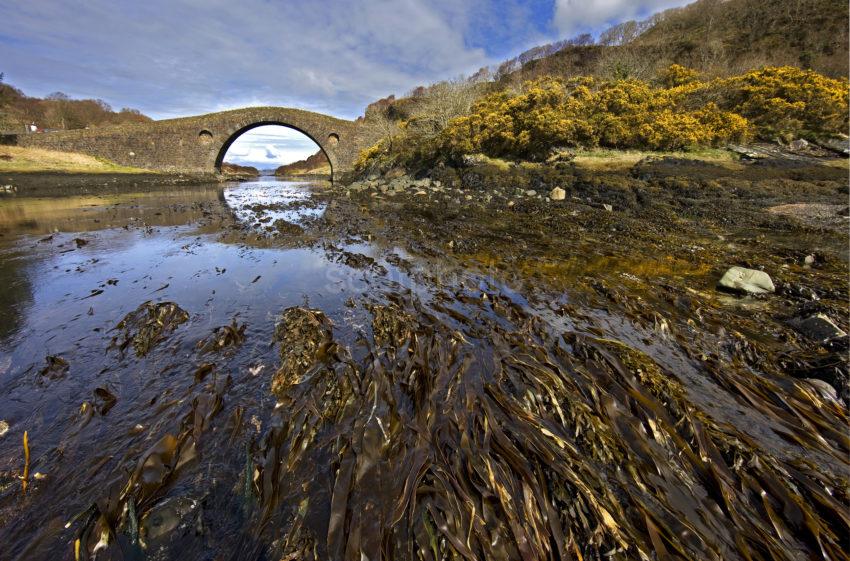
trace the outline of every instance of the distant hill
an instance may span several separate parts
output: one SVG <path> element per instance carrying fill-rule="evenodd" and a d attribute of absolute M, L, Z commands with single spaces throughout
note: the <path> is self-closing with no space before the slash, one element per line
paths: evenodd
<path fill-rule="evenodd" d="M 251 166 L 244 166 L 232 163 L 224 162 L 221 166 L 221 173 L 225 175 L 248 176 L 259 176 L 260 174 L 259 170 L 255 167 Z"/>
<path fill-rule="evenodd" d="M 330 173 L 330 165 L 323 151 L 319 150 L 318 152 L 308 157 L 307 159 L 298 161 L 278 167 L 275 172 L 276 176 L 313 175 L 322 175 Z"/>
<path fill-rule="evenodd" d="M 147 122 L 150 118 L 133 109 L 125 108 L 115 112 L 105 101 L 92 99 L 74 100 L 59 91 L 43 99 L 27 96 L 21 90 L 2 82 L 2 74 L 0 74 L 0 131 L 23 132 L 28 124 L 35 123 L 39 129 L 73 129 L 88 128 L 126 123 Z"/>

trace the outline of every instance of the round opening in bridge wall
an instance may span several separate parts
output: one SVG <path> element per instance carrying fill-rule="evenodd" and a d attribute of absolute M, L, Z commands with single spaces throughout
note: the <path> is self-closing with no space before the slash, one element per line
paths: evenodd
<path fill-rule="evenodd" d="M 339 142 L 339 135 L 335 133 L 331 133 L 328 137 L 327 140 L 327 144 L 332 147 L 336 146 Z"/>
<path fill-rule="evenodd" d="M 202 144 L 209 144 L 213 139 L 213 135 L 210 131 L 206 130 L 202 130 L 198 135 L 199 141 Z"/>

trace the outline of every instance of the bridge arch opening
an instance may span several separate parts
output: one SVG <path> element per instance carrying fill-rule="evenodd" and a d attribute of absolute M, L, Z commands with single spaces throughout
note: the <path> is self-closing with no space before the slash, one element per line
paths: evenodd
<path fill-rule="evenodd" d="M 329 179 L 333 180 L 333 165 L 331 156 L 325 148 L 332 149 L 340 139 L 336 133 L 332 133 L 326 138 L 318 139 L 301 129 L 288 123 L 275 121 L 264 121 L 245 126 L 229 135 L 221 147 L 215 160 L 215 167 L 218 172 L 239 171 L 232 164 L 256 168 L 262 174 L 286 175 L 295 177 L 302 175 L 306 177 L 325 176 Z"/>

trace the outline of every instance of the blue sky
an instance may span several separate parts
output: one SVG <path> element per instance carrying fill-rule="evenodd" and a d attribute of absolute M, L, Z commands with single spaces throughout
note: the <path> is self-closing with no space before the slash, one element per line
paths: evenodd
<path fill-rule="evenodd" d="M 116 108 L 131 106 L 156 119 L 198 114 L 253 105 L 282 105 L 318 111 L 344 118 L 356 118 L 370 102 L 390 94 L 402 94 L 414 87 L 475 72 L 480 67 L 501 62 L 530 47 L 587 32 L 598 33 L 609 25 L 689 2 L 680 0 L 313 0 L 309 2 L 286 0 L 88 0 L 79 3 L 66 0 L 1 1 L 0 9 L 0 68 L 8 82 L 37 97 L 59 90 L 75 98 L 101 98 Z"/>

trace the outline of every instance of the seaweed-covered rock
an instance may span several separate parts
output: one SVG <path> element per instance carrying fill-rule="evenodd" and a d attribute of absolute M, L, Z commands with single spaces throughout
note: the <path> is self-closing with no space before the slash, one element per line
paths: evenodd
<path fill-rule="evenodd" d="M 66 360 L 59 356 L 50 355 L 46 357 L 46 366 L 42 368 L 39 372 L 40 375 L 51 379 L 55 379 L 63 377 L 69 371 L 69 364 Z"/>
<path fill-rule="evenodd" d="M 136 310 L 128 314 L 118 324 L 115 329 L 122 332 L 113 338 L 110 346 L 117 347 L 122 353 L 131 343 L 137 356 L 141 357 L 145 355 L 171 332 L 189 319 L 189 314 L 173 302 L 153 303 L 149 301 L 139 306 Z"/>
<path fill-rule="evenodd" d="M 798 318 L 790 322 L 791 326 L 808 338 L 817 341 L 823 342 L 831 339 L 845 336 L 847 334 L 835 324 L 829 317 L 821 313 L 812 316 L 804 318 Z"/>
<path fill-rule="evenodd" d="M 232 351 L 242 344 L 244 340 L 245 324 L 239 325 L 234 317 L 230 325 L 215 327 L 210 337 L 209 337 L 198 342 L 197 347 L 201 352 L 206 353 L 225 351 Z"/>
<path fill-rule="evenodd" d="M 315 364 L 326 360 L 334 343 L 332 333 L 332 323 L 322 311 L 292 306 L 284 311 L 281 322 L 276 327 L 275 337 L 280 343 L 281 366 L 274 375 L 272 381 L 272 392 L 280 398 L 286 389 L 300 381 L 302 375 Z"/>
<path fill-rule="evenodd" d="M 273 228 L 282 234 L 289 235 L 299 235 L 303 232 L 303 228 L 297 224 L 288 221 L 283 219 L 277 219 L 272 223 Z"/>

